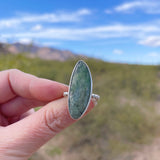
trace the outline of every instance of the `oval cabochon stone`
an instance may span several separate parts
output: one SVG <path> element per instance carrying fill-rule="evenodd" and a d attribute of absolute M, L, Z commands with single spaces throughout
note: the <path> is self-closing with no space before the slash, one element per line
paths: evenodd
<path fill-rule="evenodd" d="M 70 85 L 68 98 L 69 112 L 72 118 L 74 119 L 78 119 L 84 114 L 88 107 L 90 100 L 92 92 L 92 79 L 90 71 L 87 65 L 84 61 L 80 60 L 81 61 L 78 61 L 74 68 L 70 81 Z"/>

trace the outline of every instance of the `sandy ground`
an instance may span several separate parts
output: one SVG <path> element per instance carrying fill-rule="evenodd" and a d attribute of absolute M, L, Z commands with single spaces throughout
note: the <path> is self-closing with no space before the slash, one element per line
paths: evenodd
<path fill-rule="evenodd" d="M 133 152 L 121 157 L 120 160 L 160 160 L 160 138 L 156 139 L 155 139 L 153 143 L 151 145 L 147 145 L 142 148 L 138 151 Z"/>

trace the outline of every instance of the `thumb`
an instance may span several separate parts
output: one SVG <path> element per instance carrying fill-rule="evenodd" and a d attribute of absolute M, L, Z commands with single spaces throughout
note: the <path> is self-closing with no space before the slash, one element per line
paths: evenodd
<path fill-rule="evenodd" d="M 51 102 L 41 109 L 33 114 L 27 117 L 22 120 L 7 127 L 2 131 L 6 132 L 2 134 L 6 136 L 3 138 L 4 144 L 4 150 L 6 146 L 6 152 L 8 151 L 10 155 L 15 156 L 13 155 L 27 158 L 40 147 L 54 136 L 62 130 L 76 121 L 71 118 L 68 111 L 67 100 L 67 98 L 62 98 Z M 87 112 L 91 110 L 94 106 L 92 100 L 91 102 Z"/>

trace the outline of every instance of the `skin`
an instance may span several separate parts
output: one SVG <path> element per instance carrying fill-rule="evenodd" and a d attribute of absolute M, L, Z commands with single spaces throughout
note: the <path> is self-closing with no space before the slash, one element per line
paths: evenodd
<path fill-rule="evenodd" d="M 57 82 L 45 79 L 39 78 L 29 74 L 27 74 L 15 69 L 0 72 L 0 159 L 7 160 L 26 160 L 37 150 L 43 145 L 57 134 L 70 125 L 76 121 L 71 118 L 68 111 L 67 101 L 67 97 L 63 98 L 63 92 L 68 91 L 68 86 Z M 91 101 L 88 109 L 86 114 L 94 107 L 94 103 Z M 39 106 L 43 106 L 41 109 L 36 112 L 35 113 L 33 108 Z"/>

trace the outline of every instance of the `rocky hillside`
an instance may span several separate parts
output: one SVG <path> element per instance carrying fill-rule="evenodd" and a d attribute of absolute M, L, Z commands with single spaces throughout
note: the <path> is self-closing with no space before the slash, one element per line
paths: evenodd
<path fill-rule="evenodd" d="M 47 60 L 53 60 L 64 61 L 70 59 L 75 59 L 83 56 L 77 55 L 68 50 L 61 50 L 53 48 L 46 47 L 42 47 L 32 44 L 28 44 L 14 43 L 12 44 L 0 43 L 0 54 L 6 54 L 8 53 L 13 54 L 17 54 L 26 53 L 27 56 L 32 57 L 36 57 Z"/>

